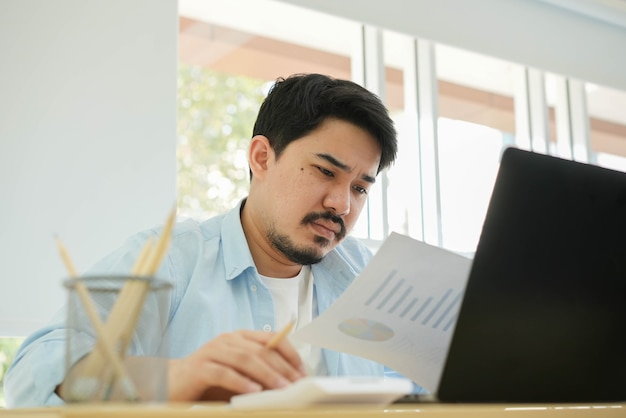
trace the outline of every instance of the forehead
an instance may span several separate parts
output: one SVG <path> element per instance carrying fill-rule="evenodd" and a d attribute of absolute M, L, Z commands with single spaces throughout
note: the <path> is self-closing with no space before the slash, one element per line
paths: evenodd
<path fill-rule="evenodd" d="M 376 174 L 382 151 L 379 142 L 369 132 L 358 126 L 343 120 L 331 118 L 321 123 L 317 128 L 308 134 L 294 141 L 287 146 L 286 151 L 290 148 L 294 151 L 308 155 L 328 154 L 342 163 L 353 168 L 359 167 L 360 169 L 368 172 L 372 170 Z"/>

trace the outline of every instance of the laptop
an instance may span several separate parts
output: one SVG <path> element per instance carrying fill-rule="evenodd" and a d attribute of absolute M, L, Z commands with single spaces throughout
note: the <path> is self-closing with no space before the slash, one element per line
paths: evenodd
<path fill-rule="evenodd" d="M 436 397 L 439 402 L 606 402 L 626 400 L 626 173 L 508 147 L 504 152 L 465 292 Z"/>

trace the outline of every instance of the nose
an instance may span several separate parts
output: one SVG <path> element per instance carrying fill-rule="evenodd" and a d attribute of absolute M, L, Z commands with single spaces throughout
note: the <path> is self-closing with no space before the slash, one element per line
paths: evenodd
<path fill-rule="evenodd" d="M 323 203 L 325 208 L 333 211 L 336 215 L 341 216 L 345 216 L 350 213 L 351 199 L 350 188 L 342 185 L 340 187 L 339 185 L 332 188 L 327 194 L 325 198 Z"/>

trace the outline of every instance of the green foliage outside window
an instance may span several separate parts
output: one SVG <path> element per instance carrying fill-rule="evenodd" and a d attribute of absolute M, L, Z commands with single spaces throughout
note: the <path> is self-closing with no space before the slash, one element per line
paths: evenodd
<path fill-rule="evenodd" d="M 0 338 L 0 407 L 4 408 L 6 406 L 4 394 L 4 377 L 7 370 L 11 364 L 16 353 L 19 347 L 22 343 L 24 339 L 22 338 Z"/>
<path fill-rule="evenodd" d="M 179 211 L 181 215 L 202 219 L 228 210 L 235 206 L 237 202 L 247 195 L 249 182 L 247 154 L 253 127 L 259 107 L 267 92 L 268 81 L 221 73 L 198 66 L 187 66 L 181 63 L 179 69 L 178 92 L 178 146 L 177 150 Z"/>

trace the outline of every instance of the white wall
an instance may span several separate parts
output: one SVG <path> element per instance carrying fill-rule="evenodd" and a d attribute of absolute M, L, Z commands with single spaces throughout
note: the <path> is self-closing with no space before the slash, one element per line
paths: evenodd
<path fill-rule="evenodd" d="M 78 269 L 83 272 L 100 257 L 116 247 L 128 236 L 138 230 L 162 223 L 175 203 L 176 159 L 176 122 L 177 0 L 1 0 L 0 8 L 0 336 L 25 335 L 44 323 L 65 299 L 61 282 L 67 276 L 55 246 L 54 237 L 57 233 L 67 247 Z"/>
<path fill-rule="evenodd" d="M 284 3 L 300 6 L 411 35 L 420 38 L 466 49 L 544 70 L 626 91 L 626 3 L 615 0 L 379 0 L 278 0 Z"/>

